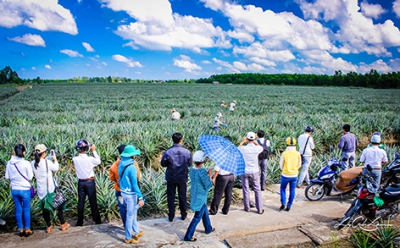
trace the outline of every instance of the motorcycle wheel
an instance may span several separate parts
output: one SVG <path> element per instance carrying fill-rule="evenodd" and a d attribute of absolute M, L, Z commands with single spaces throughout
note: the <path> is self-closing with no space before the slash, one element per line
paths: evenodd
<path fill-rule="evenodd" d="M 313 183 L 306 187 L 305 191 L 305 195 L 308 200 L 313 201 L 317 201 L 321 199 L 325 194 L 326 189 L 325 188 L 323 184 L 319 184 Z"/>

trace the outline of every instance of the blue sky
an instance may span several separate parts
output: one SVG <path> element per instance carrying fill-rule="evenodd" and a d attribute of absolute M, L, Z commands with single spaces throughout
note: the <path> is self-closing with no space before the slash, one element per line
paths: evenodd
<path fill-rule="evenodd" d="M 74 77 L 117 76 L 135 79 L 187 79 L 208 77 L 213 74 L 232 73 L 299 73 L 332 74 L 336 71 L 366 73 L 372 68 L 381 73 L 400 71 L 400 0 L 275 0 L 117 0 L 0 0 L 0 69 L 9 66 L 23 78 L 65 79 Z"/>

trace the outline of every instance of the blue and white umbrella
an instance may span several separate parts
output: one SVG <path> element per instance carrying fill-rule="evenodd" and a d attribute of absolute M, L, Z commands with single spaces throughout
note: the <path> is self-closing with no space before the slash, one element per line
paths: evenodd
<path fill-rule="evenodd" d="M 230 172 L 237 175 L 245 174 L 245 162 L 242 154 L 234 144 L 227 139 L 223 137 L 219 136 L 205 135 L 200 135 L 199 144 L 202 148 L 205 154 L 210 158 L 222 169 Z"/>

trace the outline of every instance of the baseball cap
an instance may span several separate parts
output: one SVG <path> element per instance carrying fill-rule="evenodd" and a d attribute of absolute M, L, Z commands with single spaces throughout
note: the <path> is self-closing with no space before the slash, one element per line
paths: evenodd
<path fill-rule="evenodd" d="M 35 149 L 36 150 L 40 153 L 42 153 L 46 151 L 47 149 L 45 145 L 44 144 L 40 144 L 36 146 Z"/>
<path fill-rule="evenodd" d="M 193 162 L 203 162 L 205 161 L 205 157 L 206 157 L 204 152 L 202 151 L 196 151 L 193 155 Z"/>
<path fill-rule="evenodd" d="M 253 132 L 248 132 L 247 136 L 245 137 L 249 140 L 255 140 L 256 136 L 257 135 Z"/>

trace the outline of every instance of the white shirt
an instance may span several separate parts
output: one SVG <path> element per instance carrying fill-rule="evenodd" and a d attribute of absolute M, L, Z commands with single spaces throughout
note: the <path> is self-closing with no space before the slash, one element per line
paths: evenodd
<path fill-rule="evenodd" d="M 172 113 L 172 120 L 179 120 L 180 118 L 180 113 L 175 111 L 175 112 Z"/>
<path fill-rule="evenodd" d="M 312 136 L 307 133 L 304 133 L 298 137 L 299 150 L 300 154 L 301 154 L 305 156 L 312 156 L 312 150 L 316 148 L 315 147 L 314 141 Z M 306 145 L 305 151 L 304 148 L 307 142 L 307 146 Z M 309 137 L 310 137 L 308 141 L 308 143 L 307 140 L 308 138 Z M 304 155 L 303 152 L 303 150 L 304 151 Z"/>
<path fill-rule="evenodd" d="M 39 198 L 42 199 L 45 197 L 48 192 L 50 193 L 54 192 L 55 187 L 52 174 L 52 171 L 58 171 L 59 169 L 59 164 L 58 162 L 54 163 L 46 158 L 45 159 L 41 159 L 37 168 L 36 170 L 35 167 L 35 161 L 31 161 L 31 163 L 32 169 L 36 179 L 37 193 Z M 47 161 L 47 165 L 48 169 L 46 172 L 46 159 Z"/>
<path fill-rule="evenodd" d="M 265 138 L 260 138 L 256 140 L 259 140 L 262 145 L 264 145 L 264 142 Z M 271 145 L 269 140 L 266 140 L 266 146 L 269 147 L 271 146 L 269 145 Z"/>
<path fill-rule="evenodd" d="M 239 146 L 238 148 L 239 150 L 242 154 L 243 155 L 246 166 L 245 171 L 246 174 L 250 174 L 259 172 L 258 155 L 263 151 L 263 147 L 261 146 L 257 146 L 252 143 L 250 143 L 245 146 Z"/>
<path fill-rule="evenodd" d="M 233 173 L 230 172 L 222 169 L 217 165 L 213 168 L 215 169 L 213 170 L 218 172 L 218 175 L 228 175 Z"/>
<path fill-rule="evenodd" d="M 220 117 L 216 117 L 214 118 L 213 127 L 219 127 L 222 123 L 219 118 Z"/>
<path fill-rule="evenodd" d="M 94 157 L 90 157 L 86 154 L 81 154 L 81 153 L 77 156 L 73 157 L 73 164 L 74 162 L 76 172 L 79 179 L 87 179 L 91 177 L 94 177 L 94 173 L 93 168 L 100 164 L 101 162 L 100 156 L 98 155 L 97 151 L 92 151 Z"/>
<path fill-rule="evenodd" d="M 233 111 L 234 111 L 235 107 L 236 104 L 233 102 L 231 103 L 230 104 L 230 109 L 228 110 Z"/>
<path fill-rule="evenodd" d="M 32 180 L 33 176 L 32 168 L 31 165 L 28 161 L 23 158 L 12 155 L 10 160 L 7 164 L 6 167 L 5 178 L 10 180 L 11 189 L 16 190 L 29 190 L 31 186 L 29 181 L 28 181 L 21 176 L 21 174 L 25 176 L 28 180 Z M 17 168 L 13 165 L 16 164 Z"/>
<path fill-rule="evenodd" d="M 365 166 L 369 164 L 372 168 L 381 168 L 382 164 L 382 162 L 388 162 L 387 154 L 385 150 L 381 149 L 377 146 L 372 146 L 365 149 L 364 149 L 360 158 L 360 162 L 363 162 Z"/>

